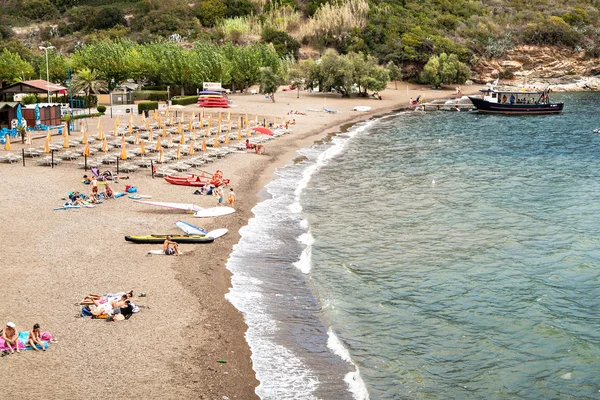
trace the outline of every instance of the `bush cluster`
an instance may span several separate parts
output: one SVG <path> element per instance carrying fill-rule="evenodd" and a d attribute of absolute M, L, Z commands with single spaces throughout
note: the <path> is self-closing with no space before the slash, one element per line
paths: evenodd
<path fill-rule="evenodd" d="M 138 104 L 138 114 L 142 114 L 144 111 L 149 110 L 157 110 L 158 108 L 158 102 L 143 102 Z"/>
<path fill-rule="evenodd" d="M 167 101 L 167 91 L 133 91 L 133 101 L 142 101 L 146 100 L 155 101 Z"/>
<path fill-rule="evenodd" d="M 188 105 L 197 103 L 198 99 L 198 96 L 186 96 L 184 97 L 173 98 L 172 103 L 174 105 Z"/>

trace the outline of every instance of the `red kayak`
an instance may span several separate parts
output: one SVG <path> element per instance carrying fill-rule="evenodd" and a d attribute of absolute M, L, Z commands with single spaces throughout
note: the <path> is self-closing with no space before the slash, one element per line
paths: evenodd
<path fill-rule="evenodd" d="M 167 181 L 172 184 L 189 186 L 198 187 L 202 187 L 206 185 L 219 186 L 224 186 L 230 183 L 230 179 L 223 179 L 222 171 L 218 170 L 209 178 L 205 176 L 198 176 L 191 174 L 187 175 L 186 177 L 182 177 L 171 175 L 163 178 Z"/>

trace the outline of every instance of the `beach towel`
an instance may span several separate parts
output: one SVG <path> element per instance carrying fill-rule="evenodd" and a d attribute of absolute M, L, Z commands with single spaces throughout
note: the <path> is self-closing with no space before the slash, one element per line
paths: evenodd
<path fill-rule="evenodd" d="M 33 350 L 33 347 L 27 346 L 29 334 L 28 330 L 23 332 L 19 332 L 18 341 L 18 346 L 19 350 Z M 47 332 L 43 332 L 40 336 L 42 340 L 42 344 L 46 350 L 49 346 L 48 342 L 49 343 L 52 339 L 51 334 Z M 4 339 L 0 337 L 0 351 L 10 351 L 10 348 L 5 344 Z"/>

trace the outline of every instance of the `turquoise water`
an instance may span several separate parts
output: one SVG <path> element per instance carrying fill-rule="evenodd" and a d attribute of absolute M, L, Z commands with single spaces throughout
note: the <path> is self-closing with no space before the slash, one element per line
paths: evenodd
<path fill-rule="evenodd" d="M 600 136 L 591 132 L 600 126 L 599 94 L 573 94 L 554 97 L 566 102 L 564 115 L 513 117 L 444 112 L 398 114 L 375 121 L 345 144 L 344 149 L 315 172 L 299 199 L 312 236 L 309 284 L 321 307 L 319 318 L 331 328 L 358 368 L 370 399 L 550 399 L 600 399 L 600 226 Z"/>

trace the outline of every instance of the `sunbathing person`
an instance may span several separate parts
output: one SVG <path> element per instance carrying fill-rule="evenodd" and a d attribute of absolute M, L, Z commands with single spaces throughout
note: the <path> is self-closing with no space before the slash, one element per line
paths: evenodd
<path fill-rule="evenodd" d="M 114 310 L 115 313 L 112 320 L 115 322 L 124 320 L 129 319 L 133 314 L 134 305 L 128 300 L 127 299 L 124 306 Z"/>
<path fill-rule="evenodd" d="M 110 293 L 106 293 L 102 295 L 96 294 L 87 294 L 79 304 L 82 305 L 95 305 L 107 303 L 110 303 L 110 301 L 117 301 L 124 296 L 127 296 L 127 300 L 133 298 L 133 290 L 126 292 Z"/>
<path fill-rule="evenodd" d="M 88 198 L 88 202 L 92 204 L 98 204 L 99 202 L 97 195 L 92 192 Z"/>
<path fill-rule="evenodd" d="M 163 244 L 163 251 L 165 255 L 174 255 L 178 256 L 179 255 L 178 244 L 175 242 L 171 240 L 171 236 L 169 234 Z"/>
<path fill-rule="evenodd" d="M 19 348 L 18 335 L 17 331 L 13 322 L 8 322 L 2 333 L 2 338 L 4 339 L 5 345 L 9 348 L 11 355 L 16 349 L 17 353 L 21 353 L 20 352 Z"/>
<path fill-rule="evenodd" d="M 83 183 L 86 184 L 90 184 L 91 182 L 90 177 L 89 179 L 88 175 L 83 175 Z"/>
<path fill-rule="evenodd" d="M 28 339 L 28 343 L 34 350 L 39 351 L 37 345 L 41 345 L 40 346 L 43 351 L 47 351 L 46 350 L 43 343 L 41 339 L 40 325 L 37 323 L 35 324 L 34 324 L 33 328 L 29 333 Z"/>

